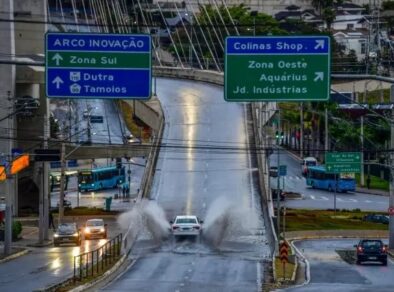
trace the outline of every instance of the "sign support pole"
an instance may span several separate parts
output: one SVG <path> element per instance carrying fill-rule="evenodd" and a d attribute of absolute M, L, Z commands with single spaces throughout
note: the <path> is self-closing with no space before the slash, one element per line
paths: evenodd
<path fill-rule="evenodd" d="M 337 187 L 337 173 L 335 173 L 334 176 L 335 181 L 334 192 L 334 213 L 336 213 L 336 203 Z"/>
<path fill-rule="evenodd" d="M 389 200 L 389 208 L 393 208 L 394 206 L 394 171 L 393 167 L 394 161 L 394 153 L 392 150 L 390 153 L 390 182 L 389 195 L 390 193 Z M 389 249 L 392 250 L 394 249 L 394 215 L 389 215 Z M 391 130 L 390 145 L 390 149 L 394 149 L 394 125 L 393 121 L 394 117 L 394 109 L 392 109 L 391 112 L 390 128 Z M 392 104 L 394 101 L 394 86 L 392 86 L 391 90 L 390 100 Z"/>

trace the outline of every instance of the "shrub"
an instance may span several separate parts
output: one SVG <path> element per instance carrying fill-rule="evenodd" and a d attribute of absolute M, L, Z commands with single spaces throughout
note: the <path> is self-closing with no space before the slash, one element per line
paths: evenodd
<path fill-rule="evenodd" d="M 22 231 L 22 225 L 20 221 L 13 221 L 12 228 L 12 237 L 15 239 L 17 239 L 21 233 Z"/>

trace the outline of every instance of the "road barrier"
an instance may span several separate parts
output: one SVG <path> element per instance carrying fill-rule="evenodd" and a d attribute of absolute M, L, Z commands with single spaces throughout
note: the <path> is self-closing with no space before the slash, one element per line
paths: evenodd
<path fill-rule="evenodd" d="M 118 234 L 118 235 L 107 242 L 102 246 L 95 250 L 94 250 L 74 256 L 74 270 L 73 279 L 74 283 L 103 274 L 107 269 L 118 261 L 121 257 L 122 233 Z"/>

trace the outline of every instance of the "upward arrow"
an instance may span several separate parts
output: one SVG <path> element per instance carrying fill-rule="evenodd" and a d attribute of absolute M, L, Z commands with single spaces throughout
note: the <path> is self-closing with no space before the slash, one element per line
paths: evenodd
<path fill-rule="evenodd" d="M 64 83 L 62 79 L 58 76 L 51 82 L 55 84 L 56 84 L 56 88 L 58 89 L 60 88 L 60 84 Z"/>
<path fill-rule="evenodd" d="M 314 48 L 316 50 L 320 48 L 323 49 L 325 44 L 325 41 L 323 40 L 316 40 L 316 42 L 315 40 L 316 44 Z"/>
<path fill-rule="evenodd" d="M 56 53 L 52 58 L 52 61 L 53 59 L 56 63 L 56 66 L 59 66 L 61 60 L 62 61 L 63 59 L 60 54 Z"/>

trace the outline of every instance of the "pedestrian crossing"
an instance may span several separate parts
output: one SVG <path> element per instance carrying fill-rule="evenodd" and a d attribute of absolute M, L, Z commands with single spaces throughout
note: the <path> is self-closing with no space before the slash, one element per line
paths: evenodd
<path fill-rule="evenodd" d="M 337 197 L 337 202 L 346 203 L 350 203 L 354 204 L 357 203 L 376 204 L 388 204 L 388 203 L 387 199 L 386 201 L 379 200 L 373 201 L 365 199 L 344 198 L 338 197 Z M 329 196 L 318 195 L 314 195 L 306 194 L 308 195 L 303 194 L 302 196 L 304 200 L 308 200 L 321 201 L 329 201 L 334 199 L 334 196 L 328 197 Z"/>

